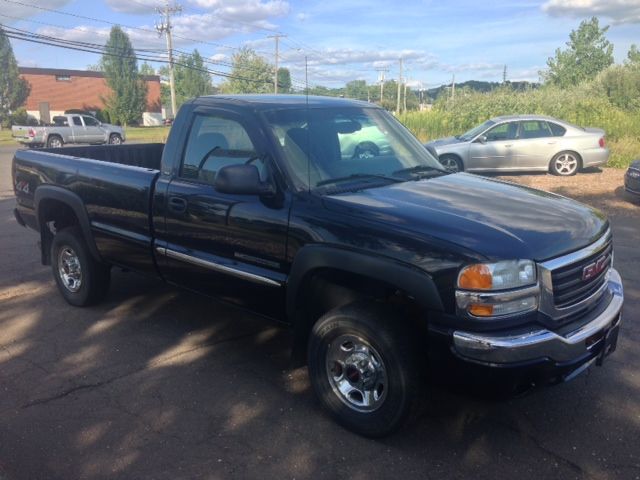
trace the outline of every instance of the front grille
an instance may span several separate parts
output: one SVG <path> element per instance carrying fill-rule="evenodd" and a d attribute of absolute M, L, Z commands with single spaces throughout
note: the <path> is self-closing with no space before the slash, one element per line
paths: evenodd
<path fill-rule="evenodd" d="M 612 241 L 610 237 L 600 250 L 571 264 L 560 267 L 551 272 L 554 303 L 556 308 L 565 308 L 576 304 L 588 298 L 598 291 L 605 284 L 608 272 L 612 265 Z M 603 269 L 589 278 L 584 280 L 584 274 L 585 270 L 588 266 L 593 265 L 598 262 Z"/>

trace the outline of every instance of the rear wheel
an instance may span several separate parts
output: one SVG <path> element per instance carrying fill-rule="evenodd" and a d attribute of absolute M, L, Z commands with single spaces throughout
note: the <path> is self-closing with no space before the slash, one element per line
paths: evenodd
<path fill-rule="evenodd" d="M 122 138 L 119 134 L 114 134 L 111 134 L 109 138 L 109 144 L 115 145 L 119 145 L 123 143 Z"/>
<path fill-rule="evenodd" d="M 457 157 L 453 155 L 446 155 L 446 154 L 439 157 L 440 162 L 446 170 L 453 173 L 460 172 L 464 171 L 464 167 L 461 160 Z"/>
<path fill-rule="evenodd" d="M 313 328 L 309 341 L 308 360 L 310 379 L 316 394 L 323 406 L 340 424 L 361 435 L 372 437 L 379 437 L 389 434 L 402 425 L 418 396 L 420 380 L 413 357 L 413 349 L 410 344 L 411 335 L 401 327 L 396 316 L 381 305 L 360 302 L 332 310 L 317 321 Z"/>
<path fill-rule="evenodd" d="M 576 174 L 580 167 L 581 161 L 578 155 L 573 152 L 560 152 L 551 161 L 550 169 L 553 174 L 561 176 L 570 176 Z"/>
<path fill-rule="evenodd" d="M 61 148 L 63 145 L 63 141 L 61 137 L 57 135 L 50 135 L 47 141 L 47 147 L 50 148 Z"/>
<path fill-rule="evenodd" d="M 53 275 L 60 292 L 67 302 L 75 306 L 87 306 L 98 302 L 103 299 L 108 290 L 110 281 L 110 267 L 95 260 L 92 256 L 87 246 L 81 231 L 78 227 L 68 227 L 57 232 L 52 242 L 51 253 Z"/>

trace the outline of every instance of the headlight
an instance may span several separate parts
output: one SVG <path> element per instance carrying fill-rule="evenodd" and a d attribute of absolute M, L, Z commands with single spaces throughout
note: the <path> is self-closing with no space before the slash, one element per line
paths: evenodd
<path fill-rule="evenodd" d="M 503 290 L 516 288 L 536 284 L 536 271 L 535 264 L 529 260 L 511 260 L 488 264 L 476 264 L 465 267 L 461 270 L 458 276 L 458 288 L 469 290 Z"/>
<path fill-rule="evenodd" d="M 536 281 L 536 270 L 534 262 L 527 260 L 512 260 L 486 264 L 475 264 L 464 267 L 458 275 L 456 297 L 457 307 L 472 317 L 497 317 L 512 314 L 517 314 L 535 310 L 538 304 L 539 290 Z"/>

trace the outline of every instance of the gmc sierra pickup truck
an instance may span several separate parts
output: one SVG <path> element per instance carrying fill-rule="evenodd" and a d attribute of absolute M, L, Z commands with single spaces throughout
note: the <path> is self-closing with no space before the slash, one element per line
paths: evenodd
<path fill-rule="evenodd" d="M 295 357 L 306 360 L 311 383 L 320 403 L 343 425 L 365 436 L 383 436 L 399 426 L 427 388 L 423 374 L 465 375 L 519 388 L 569 380 L 595 363 L 599 365 L 616 346 L 624 294 L 619 274 L 613 267 L 612 237 L 608 221 L 600 212 L 561 196 L 465 173 L 449 174 L 409 131 L 384 110 L 368 103 L 319 96 L 205 96 L 183 104 L 165 144 L 74 147 L 61 150 L 17 151 L 13 164 L 17 222 L 39 232 L 42 263 L 50 265 L 60 293 L 71 305 L 86 306 L 101 300 L 107 292 L 112 265 L 159 277 L 165 281 L 237 305 L 292 325 Z"/>

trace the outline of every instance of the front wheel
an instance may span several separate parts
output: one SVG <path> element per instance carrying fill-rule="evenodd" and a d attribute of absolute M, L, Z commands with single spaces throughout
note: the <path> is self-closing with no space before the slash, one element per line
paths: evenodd
<path fill-rule="evenodd" d="M 315 393 L 325 409 L 342 425 L 359 434 L 370 437 L 379 437 L 389 434 L 401 426 L 411 409 L 413 402 L 417 401 L 420 380 L 412 356 L 413 349 L 410 344 L 411 335 L 401 327 L 397 318 L 382 306 L 365 303 L 356 303 L 330 311 L 318 320 L 314 326 L 309 340 L 308 357 L 309 374 Z"/>
<path fill-rule="evenodd" d="M 443 155 L 439 157 L 439 161 L 446 170 L 452 173 L 455 173 L 464 171 L 464 167 L 461 160 L 457 157 L 453 155 Z"/>
<path fill-rule="evenodd" d="M 118 134 L 111 134 L 109 138 L 109 144 L 115 145 L 119 145 L 123 143 L 122 137 Z"/>
<path fill-rule="evenodd" d="M 52 242 L 51 253 L 53 275 L 60 292 L 67 302 L 75 306 L 87 306 L 99 302 L 107 293 L 110 281 L 110 267 L 97 261 L 91 254 L 84 239 L 82 232 L 78 227 L 71 227 L 60 230 L 56 233 Z"/>
<path fill-rule="evenodd" d="M 552 158 L 550 169 L 554 175 L 567 176 L 575 175 L 580 167 L 580 160 L 577 154 L 573 152 L 561 152 Z"/>

